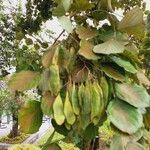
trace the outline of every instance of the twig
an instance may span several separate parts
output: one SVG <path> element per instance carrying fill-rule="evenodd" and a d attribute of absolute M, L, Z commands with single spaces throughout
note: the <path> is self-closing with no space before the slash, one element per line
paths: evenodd
<path fill-rule="evenodd" d="M 58 40 L 65 31 L 64 29 L 55 40 L 53 44 L 51 45 L 54 45 Z"/>

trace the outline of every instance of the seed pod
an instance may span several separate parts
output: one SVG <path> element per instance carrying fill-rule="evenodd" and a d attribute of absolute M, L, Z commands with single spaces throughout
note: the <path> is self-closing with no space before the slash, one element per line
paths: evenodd
<path fill-rule="evenodd" d="M 105 105 L 106 108 L 108 102 L 109 96 L 109 86 L 107 81 L 105 77 L 103 76 L 102 78 L 101 76 L 100 83 L 103 93 L 103 97 Z"/>
<path fill-rule="evenodd" d="M 60 85 L 61 87 L 60 82 L 59 69 L 58 65 L 52 65 L 50 66 L 50 70 L 49 85 L 49 90 L 50 90 L 52 94 L 57 95 L 58 94 L 60 90 Z"/>
<path fill-rule="evenodd" d="M 44 93 L 42 98 L 41 107 L 42 110 L 45 115 L 50 116 L 51 116 L 52 112 L 52 106 L 55 99 L 55 96 L 51 95 L 52 94 L 48 91 Z"/>
<path fill-rule="evenodd" d="M 73 110 L 76 115 L 79 115 L 80 111 L 79 101 L 78 97 L 78 93 L 77 88 L 76 89 L 74 82 L 72 86 L 71 99 Z"/>
<path fill-rule="evenodd" d="M 75 114 L 74 114 L 72 106 L 70 102 L 68 93 L 67 91 L 65 100 L 64 105 L 64 113 L 68 124 L 73 125 L 76 119 Z"/>
<path fill-rule="evenodd" d="M 58 125 L 62 125 L 63 124 L 65 120 L 64 111 L 63 110 L 64 108 L 62 100 L 60 96 L 60 93 L 56 98 L 53 104 L 53 108 L 54 118 L 56 122 Z"/>
<path fill-rule="evenodd" d="M 100 98 L 100 94 L 97 88 L 94 84 L 92 84 L 90 90 L 91 88 L 91 98 L 92 96 L 91 103 L 91 120 L 93 121 L 94 118 L 98 116 L 99 116 L 100 112 L 101 104 Z"/>

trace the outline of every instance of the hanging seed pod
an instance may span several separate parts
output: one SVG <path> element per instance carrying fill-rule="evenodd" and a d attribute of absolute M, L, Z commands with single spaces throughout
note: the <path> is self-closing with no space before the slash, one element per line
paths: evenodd
<path fill-rule="evenodd" d="M 53 104 L 53 110 L 54 118 L 56 122 L 58 125 L 62 125 L 64 123 L 65 119 L 64 110 L 63 112 L 64 108 L 63 103 L 61 98 L 60 95 L 60 93 L 56 98 Z"/>
<path fill-rule="evenodd" d="M 71 101 L 74 113 L 77 115 L 79 115 L 80 111 L 79 101 L 78 96 L 78 91 L 75 85 L 75 83 L 73 83 L 72 88 L 71 97 Z"/>
<path fill-rule="evenodd" d="M 90 91 L 91 89 L 91 98 L 92 96 L 91 103 L 91 120 L 93 121 L 94 118 L 100 115 L 101 107 L 101 99 L 100 94 L 97 88 L 97 86 L 95 86 L 94 82 L 91 86 Z"/>
<path fill-rule="evenodd" d="M 105 76 L 101 77 L 100 81 L 100 85 L 102 89 L 103 93 L 103 97 L 105 105 L 105 108 L 107 106 L 109 97 L 109 86 L 107 81 L 105 77 L 103 77 Z"/>
<path fill-rule="evenodd" d="M 67 91 L 65 100 L 64 105 L 64 113 L 68 124 L 73 125 L 76 119 L 75 114 L 74 114 L 72 106 L 70 101 L 69 98 L 68 92 Z"/>
<path fill-rule="evenodd" d="M 52 65 L 50 66 L 50 70 L 49 85 L 49 90 L 50 90 L 52 94 L 57 95 L 59 92 L 61 87 L 60 80 L 59 71 L 59 67 L 56 65 Z"/>

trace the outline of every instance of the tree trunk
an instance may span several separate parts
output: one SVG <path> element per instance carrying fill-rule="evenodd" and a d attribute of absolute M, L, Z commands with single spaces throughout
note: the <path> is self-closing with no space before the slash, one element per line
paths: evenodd
<path fill-rule="evenodd" d="M 18 115 L 16 115 L 17 113 L 13 114 L 12 115 L 13 123 L 11 132 L 10 133 L 8 137 L 11 138 L 13 138 L 19 135 L 18 124 Z"/>

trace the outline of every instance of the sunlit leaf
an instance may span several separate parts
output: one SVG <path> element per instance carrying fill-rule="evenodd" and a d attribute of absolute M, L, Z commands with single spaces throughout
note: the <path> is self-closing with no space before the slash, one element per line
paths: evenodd
<path fill-rule="evenodd" d="M 137 8 L 134 8 L 130 11 L 126 13 L 124 17 L 119 24 L 118 29 L 129 34 L 132 34 L 136 36 L 137 37 L 142 38 L 144 34 L 144 25 L 143 16 L 143 12 L 139 7 L 135 7 Z"/>
<path fill-rule="evenodd" d="M 39 83 L 40 79 L 40 74 L 36 72 L 30 71 L 21 71 L 21 72 L 14 74 L 10 79 L 8 84 L 11 90 L 16 91 L 16 90 L 21 91 L 27 90 L 37 87 Z"/>
<path fill-rule="evenodd" d="M 80 47 L 79 54 L 86 58 L 86 59 L 91 60 L 98 60 L 99 57 L 94 54 L 93 51 L 94 46 L 89 42 L 85 40 L 81 40 L 80 45 Z"/>
<path fill-rule="evenodd" d="M 145 88 L 136 84 L 131 84 L 124 83 L 120 84 L 115 84 L 116 94 L 119 99 L 120 97 L 120 99 L 125 101 L 131 105 L 135 107 L 141 108 L 148 107 L 150 106 L 150 97 Z"/>
<path fill-rule="evenodd" d="M 73 29 L 72 23 L 71 22 L 69 18 L 65 16 L 61 16 L 63 17 L 59 17 L 58 20 L 64 30 L 65 29 L 68 33 L 72 33 Z"/>
<path fill-rule="evenodd" d="M 125 47 L 123 43 L 123 42 L 118 41 L 114 39 L 110 39 L 110 40 L 105 42 L 101 44 L 99 44 L 94 47 L 93 51 L 98 54 L 112 54 L 123 53 L 124 49 L 125 51 Z"/>
<path fill-rule="evenodd" d="M 108 117 L 114 126 L 115 126 L 120 130 L 129 134 L 132 134 L 139 130 L 138 129 L 142 127 L 143 123 L 143 120 L 142 115 L 138 109 L 122 101 L 122 100 L 115 99 L 111 101 L 108 106 L 107 111 Z"/>
<path fill-rule="evenodd" d="M 112 56 L 111 59 L 117 64 L 121 67 L 122 67 L 127 71 L 134 74 L 135 73 L 137 72 L 136 68 L 130 63 L 130 61 L 120 58 L 121 57 Z"/>
<path fill-rule="evenodd" d="M 42 118 L 43 116 L 42 111 L 40 105 L 41 103 L 37 101 L 33 100 L 30 100 L 26 102 L 24 106 L 20 109 L 19 114 L 19 120 L 20 130 L 25 133 L 30 133 L 30 134 L 34 133 L 38 131 L 42 123 Z"/>

